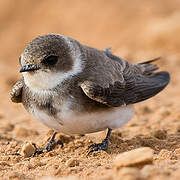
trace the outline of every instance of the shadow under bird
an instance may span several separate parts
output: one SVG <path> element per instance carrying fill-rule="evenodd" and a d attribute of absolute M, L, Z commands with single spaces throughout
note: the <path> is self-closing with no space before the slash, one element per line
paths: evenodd
<path fill-rule="evenodd" d="M 54 133 L 45 147 L 36 151 L 36 154 L 40 154 L 45 150 L 50 151 L 57 144 L 63 145 L 60 140 L 55 140 L 55 136 L 57 132 L 65 133 L 70 135 L 75 134 L 83 134 L 96 132 L 108 129 L 107 136 L 101 143 L 93 144 L 89 146 L 90 150 L 88 154 L 100 150 L 106 150 L 109 144 L 110 135 L 112 130 L 119 128 L 128 122 L 132 117 L 134 113 L 133 108 L 133 104 L 143 101 L 152 97 L 157 94 L 165 88 L 169 82 L 170 78 L 169 73 L 165 71 L 155 72 L 158 68 L 156 65 L 150 64 L 157 59 L 135 64 L 130 63 L 120 57 L 113 55 L 109 49 L 104 50 L 100 50 L 83 45 L 72 38 L 56 34 L 47 34 L 35 38 L 25 49 L 19 58 L 19 62 L 22 67 L 20 71 L 23 76 L 13 87 L 10 95 L 13 102 L 18 103 L 22 103 L 27 111 L 36 119 L 50 128 L 54 130 Z"/>

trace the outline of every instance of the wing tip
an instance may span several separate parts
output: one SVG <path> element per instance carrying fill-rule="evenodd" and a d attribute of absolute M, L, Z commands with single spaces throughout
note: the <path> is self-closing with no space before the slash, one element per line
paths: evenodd
<path fill-rule="evenodd" d="M 166 71 L 162 71 L 155 73 L 156 78 L 160 79 L 163 87 L 164 84 L 164 87 L 168 85 L 170 81 L 170 73 Z"/>

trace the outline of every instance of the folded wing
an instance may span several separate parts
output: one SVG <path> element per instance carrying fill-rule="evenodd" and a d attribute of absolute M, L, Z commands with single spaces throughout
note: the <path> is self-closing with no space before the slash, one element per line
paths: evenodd
<path fill-rule="evenodd" d="M 115 107 L 125 105 L 132 104 L 143 101 L 150 98 L 154 96 L 164 89 L 167 85 L 169 83 L 170 77 L 169 73 L 165 71 L 163 71 L 155 73 L 153 71 L 158 69 L 156 65 L 149 64 L 153 61 L 149 61 L 135 65 L 132 66 L 127 63 L 127 66 L 122 73 L 124 80 L 123 82 L 117 81 L 116 81 L 112 84 L 108 81 L 108 86 L 104 87 L 100 86 L 97 82 L 88 81 L 82 82 L 81 87 L 84 93 L 90 98 L 98 102 L 111 106 Z"/>

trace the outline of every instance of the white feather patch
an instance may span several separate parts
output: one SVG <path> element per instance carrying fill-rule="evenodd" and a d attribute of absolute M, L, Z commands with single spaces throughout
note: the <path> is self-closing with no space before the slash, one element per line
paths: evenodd
<path fill-rule="evenodd" d="M 104 130 L 108 128 L 115 129 L 122 127 L 125 124 L 131 119 L 134 114 L 134 111 L 132 106 L 115 107 L 111 111 L 107 111 L 92 113 L 82 113 L 78 114 L 74 112 L 69 110 L 68 105 L 69 107 L 69 103 L 67 101 L 61 108 L 62 112 L 61 110 L 57 115 L 56 119 L 52 116 L 51 116 L 44 111 L 35 109 L 32 113 L 33 117 L 42 123 L 50 128 L 56 130 L 54 131 L 60 132 L 71 135 L 72 134 L 83 134 L 96 132 Z"/>

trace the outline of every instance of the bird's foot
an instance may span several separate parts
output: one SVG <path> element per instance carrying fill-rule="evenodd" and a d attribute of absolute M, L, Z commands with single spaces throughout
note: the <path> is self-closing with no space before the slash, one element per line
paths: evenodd
<path fill-rule="evenodd" d="M 54 149 L 56 145 L 61 145 L 63 148 L 63 142 L 59 139 L 54 140 L 56 139 L 54 139 L 56 134 L 57 133 L 54 133 L 51 138 L 50 138 L 48 142 L 44 148 L 36 149 L 33 155 L 33 156 L 41 154 L 45 151 L 49 152 L 50 151 Z"/>
<path fill-rule="evenodd" d="M 56 145 L 61 145 L 63 148 L 63 143 L 60 139 L 56 139 L 58 140 L 50 141 L 48 142 L 44 148 L 36 149 L 33 155 L 33 156 L 41 154 L 45 151 L 49 152 L 50 151 L 54 149 Z"/>
<path fill-rule="evenodd" d="M 88 146 L 88 149 L 92 148 L 93 149 L 89 151 L 87 155 L 91 154 L 93 152 L 102 150 L 105 151 L 107 150 L 109 144 L 109 140 L 110 139 L 106 138 L 101 142 L 103 143 L 98 143 L 90 144 L 92 145 Z"/>

